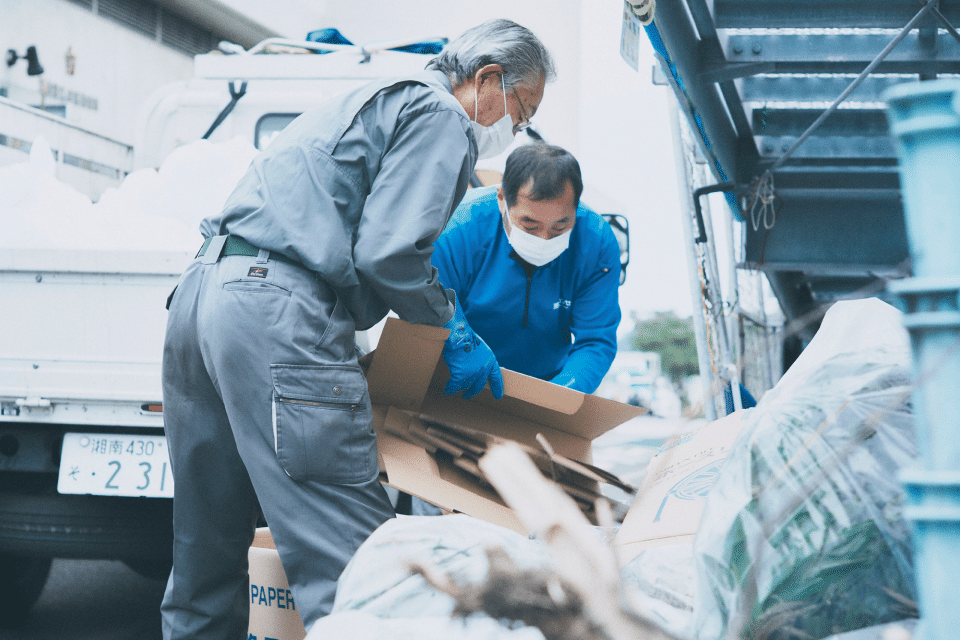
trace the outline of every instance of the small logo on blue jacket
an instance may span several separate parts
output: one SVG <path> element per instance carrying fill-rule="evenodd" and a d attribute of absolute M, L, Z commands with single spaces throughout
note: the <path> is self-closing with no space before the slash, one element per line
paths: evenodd
<path fill-rule="evenodd" d="M 553 304 L 553 308 L 556 310 L 562 309 L 560 308 L 569 309 L 572 305 L 572 301 L 560 299 Z"/>

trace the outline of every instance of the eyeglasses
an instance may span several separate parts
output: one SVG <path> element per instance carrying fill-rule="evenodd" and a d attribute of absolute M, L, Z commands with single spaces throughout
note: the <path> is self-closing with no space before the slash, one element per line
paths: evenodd
<path fill-rule="evenodd" d="M 522 102 L 517 94 L 515 89 L 512 90 L 521 111 L 522 118 L 519 124 L 515 125 L 513 129 L 514 134 L 524 130 L 531 126 L 532 122 L 527 116 Z"/>

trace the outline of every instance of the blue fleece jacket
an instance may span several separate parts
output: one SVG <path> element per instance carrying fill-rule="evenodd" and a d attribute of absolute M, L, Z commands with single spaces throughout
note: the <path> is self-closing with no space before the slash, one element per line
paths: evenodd
<path fill-rule="evenodd" d="M 621 317 L 618 298 L 620 264 L 618 243 L 606 220 L 583 205 L 579 206 L 568 249 L 556 259 L 538 268 L 522 260 L 513 250 L 504 231 L 495 186 L 469 190 L 435 244 L 431 262 L 438 270 L 441 284 L 455 291 L 470 325 L 492 349 L 502 367 L 589 393 L 594 392 L 616 355 L 616 331 Z"/>

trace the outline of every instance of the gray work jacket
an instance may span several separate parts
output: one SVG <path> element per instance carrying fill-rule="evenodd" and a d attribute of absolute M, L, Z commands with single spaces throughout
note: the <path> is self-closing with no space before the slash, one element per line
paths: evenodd
<path fill-rule="evenodd" d="M 351 312 L 359 331 L 371 327 L 391 309 L 408 322 L 441 326 L 453 316 L 453 294 L 444 290 L 430 261 L 433 243 L 465 193 L 477 159 L 477 147 L 468 116 L 453 95 L 448 77 L 438 71 L 425 71 L 409 77 L 373 82 L 299 116 L 256 158 L 227 201 L 222 212 L 201 222 L 203 237 L 226 234 L 239 236 L 256 247 L 285 255 L 319 274 Z"/>

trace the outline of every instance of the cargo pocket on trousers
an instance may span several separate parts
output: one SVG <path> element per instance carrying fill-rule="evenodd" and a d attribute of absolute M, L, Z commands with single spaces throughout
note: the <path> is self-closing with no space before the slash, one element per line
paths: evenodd
<path fill-rule="evenodd" d="M 296 481 L 314 481 L 333 484 L 352 484 L 371 480 L 379 473 L 375 436 L 371 426 L 372 414 L 365 379 L 359 367 L 344 365 L 307 366 L 303 365 L 271 365 L 274 393 L 273 400 L 274 442 L 278 461 L 288 475 Z"/>

